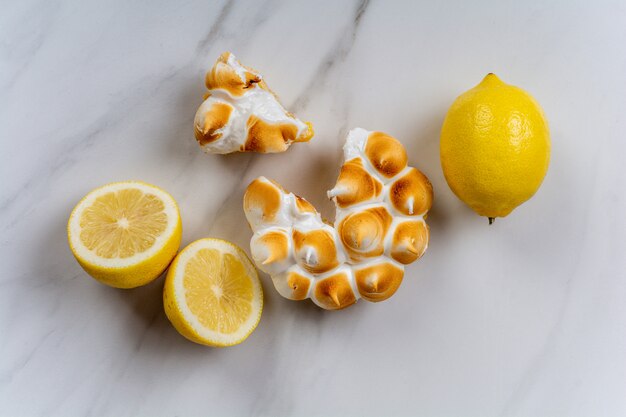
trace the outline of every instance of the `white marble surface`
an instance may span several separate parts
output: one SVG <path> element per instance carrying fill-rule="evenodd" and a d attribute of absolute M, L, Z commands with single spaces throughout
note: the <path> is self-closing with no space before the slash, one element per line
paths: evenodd
<path fill-rule="evenodd" d="M 625 204 L 626 5 L 617 1 L 446 2 L 372 1 L 81 2 L 29 0 L 0 3 L 0 171 L 1 175 L 0 406 L 1 416 L 353 416 L 382 415 L 466 416 L 626 416 L 626 238 Z M 266 174 L 308 198 L 329 215 L 333 211 L 323 192 L 335 182 L 344 133 L 356 126 L 386 131 L 399 138 L 409 150 L 410 160 L 433 180 L 436 202 L 430 217 L 431 245 L 424 258 L 408 268 L 404 283 L 395 297 L 381 304 L 363 302 L 341 313 L 322 311 L 310 304 L 282 300 L 265 276 L 266 307 L 258 329 L 244 344 L 221 351 L 192 344 L 179 336 L 164 317 L 160 296 L 162 281 L 128 292 L 97 284 L 78 267 L 66 244 L 65 224 L 71 208 L 88 190 L 112 180 L 141 179 L 164 187 L 180 202 L 184 227 L 183 245 L 206 235 L 229 239 L 246 248 L 250 234 L 241 209 L 242 190 L 253 177 Z M 439 166 L 438 133 L 447 108 L 458 94 L 477 83 L 489 71 L 532 92 L 545 109 L 552 128 L 553 154 L 548 175 L 536 197 L 491 227 L 451 195 Z M 287 154 L 208 156 L 201 153 L 193 138 L 191 122 L 204 90 L 202 82 L 205 70 L 223 50 L 233 50 L 241 60 L 261 70 L 289 108 L 316 125 L 317 136 L 310 144 L 295 144 Z"/>

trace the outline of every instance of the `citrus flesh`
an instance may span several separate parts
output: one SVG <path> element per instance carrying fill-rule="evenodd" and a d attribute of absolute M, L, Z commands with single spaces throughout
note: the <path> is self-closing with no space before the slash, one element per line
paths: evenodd
<path fill-rule="evenodd" d="M 155 186 L 136 181 L 128 181 L 108 184 L 92 191 L 80 201 L 71 213 L 68 223 L 68 239 L 71 251 L 83 269 L 100 282 L 117 288 L 131 288 L 147 284 L 159 276 L 167 267 L 177 252 L 181 240 L 182 228 L 180 216 L 176 202 L 169 194 Z"/>
<path fill-rule="evenodd" d="M 219 347 L 230 346 L 240 343 L 248 337 L 256 327 L 259 321 L 263 304 L 263 292 L 256 270 L 244 252 L 234 244 L 220 239 L 201 239 L 189 245 L 177 256 L 168 272 L 164 289 L 164 303 L 166 315 L 178 331 L 186 338 L 200 344 Z"/>

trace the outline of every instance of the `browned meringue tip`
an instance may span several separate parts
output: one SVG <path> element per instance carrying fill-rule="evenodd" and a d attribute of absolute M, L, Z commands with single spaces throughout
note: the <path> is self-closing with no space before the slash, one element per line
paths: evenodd
<path fill-rule="evenodd" d="M 287 271 L 273 279 L 276 287 L 281 289 L 280 293 L 285 297 L 292 300 L 305 300 L 308 296 L 309 290 L 312 284 L 312 279 L 295 271 Z M 278 280 L 282 282 L 277 282 Z"/>
<path fill-rule="evenodd" d="M 429 237 L 429 229 L 425 222 L 418 220 L 409 220 L 398 224 L 393 233 L 391 249 L 391 257 L 402 264 L 409 264 L 420 258 L 424 253 L 428 245 Z"/>
<path fill-rule="evenodd" d="M 313 128 L 310 122 L 306 122 L 307 130 L 298 136 L 298 127 L 293 123 L 276 123 L 268 122 L 252 114 L 248 119 L 247 124 L 247 136 L 246 143 L 239 149 L 244 152 L 273 153 L 285 152 L 293 142 L 308 142 L 313 136 Z"/>
<path fill-rule="evenodd" d="M 257 224 L 259 221 L 264 222 L 272 222 L 280 209 L 281 205 L 281 189 L 272 182 L 263 177 L 259 177 L 251 182 L 248 186 L 244 195 L 244 211 L 250 224 Z M 260 219 L 253 219 L 249 216 L 258 216 Z"/>
<path fill-rule="evenodd" d="M 269 123 L 252 114 L 247 121 L 248 131 L 248 136 L 246 142 L 242 147 L 241 151 L 246 151 L 264 153 L 273 153 L 284 152 L 288 148 L 290 143 L 296 139 L 298 127 L 292 123 Z"/>
<path fill-rule="evenodd" d="M 295 256 L 299 266 L 308 272 L 317 274 L 327 272 L 338 266 L 339 262 L 334 235 L 326 230 L 318 229 L 305 232 L 294 229 L 292 234 Z"/>
<path fill-rule="evenodd" d="M 433 191 L 431 183 L 425 175 L 415 168 L 411 168 L 406 174 L 397 180 L 391 185 L 389 193 L 389 198 L 395 209 L 407 216 L 423 215 L 432 207 Z"/>
<path fill-rule="evenodd" d="M 401 172 L 407 165 L 408 160 L 405 148 L 398 140 L 382 132 L 373 132 L 368 137 L 365 148 L 365 154 L 374 168 L 382 175 L 387 178 L 391 178 Z"/>
<path fill-rule="evenodd" d="M 385 300 L 393 295 L 399 287 L 402 281 L 404 273 L 403 269 L 396 266 L 389 262 L 386 262 L 360 268 L 355 267 L 355 278 L 358 290 L 361 296 L 368 301 L 377 302 Z"/>
<path fill-rule="evenodd" d="M 300 214 L 311 213 L 313 214 L 317 212 L 314 206 L 309 202 L 305 199 L 299 196 L 294 194 L 294 195 L 296 199 L 296 205 L 297 209 Z"/>
<path fill-rule="evenodd" d="M 293 141 L 298 142 L 307 142 L 311 140 L 313 138 L 314 134 L 314 130 L 313 126 L 311 122 L 304 122 L 307 127 L 308 128 Z M 296 118 L 291 113 L 287 113 L 293 118 Z"/>
<path fill-rule="evenodd" d="M 376 206 L 347 215 L 339 224 L 338 232 L 345 249 L 348 254 L 353 261 L 359 261 L 365 258 L 374 257 L 382 255 L 384 251 L 384 240 L 392 220 L 391 215 L 384 206 Z"/>
<path fill-rule="evenodd" d="M 284 231 L 278 230 L 271 230 L 261 235 L 256 238 L 256 243 L 262 245 L 267 252 L 263 254 L 265 259 L 256 259 L 263 265 L 269 265 L 276 262 L 283 262 L 289 255 L 289 236 Z"/>
<path fill-rule="evenodd" d="M 260 74 L 250 68 L 244 66 L 236 60 L 241 67 L 245 68 L 244 75 L 245 80 L 242 79 L 235 69 L 228 62 L 232 54 L 229 52 L 224 52 L 218 59 L 215 64 L 205 77 L 205 85 L 209 90 L 218 89 L 222 89 L 227 91 L 234 96 L 242 96 L 252 84 L 261 82 L 262 78 Z"/>
<path fill-rule="evenodd" d="M 339 207 L 344 208 L 375 198 L 379 195 L 383 187 L 382 183 L 369 174 L 363 166 L 362 160 L 358 157 L 344 163 L 342 167 L 336 184 L 334 188 L 327 193 L 329 198 L 335 198 L 336 202 Z"/>
<path fill-rule="evenodd" d="M 344 272 L 339 272 L 335 274 L 320 280 L 315 284 L 314 293 L 315 301 L 324 308 L 330 310 L 338 310 L 343 309 L 355 303 L 356 303 L 356 297 L 351 287 L 348 275 Z"/>
<path fill-rule="evenodd" d="M 297 300 L 303 300 L 307 298 L 308 292 L 311 285 L 311 280 L 304 276 L 294 272 L 290 272 L 288 276 L 287 281 L 288 286 L 292 289 L 292 299 Z"/>
<path fill-rule="evenodd" d="M 211 107 L 205 110 L 201 107 L 198 111 L 204 113 L 196 115 L 194 126 L 194 134 L 197 141 L 202 146 L 215 141 L 222 137 L 222 134 L 216 132 L 228 124 L 233 108 L 231 105 L 221 102 L 213 102 Z"/>

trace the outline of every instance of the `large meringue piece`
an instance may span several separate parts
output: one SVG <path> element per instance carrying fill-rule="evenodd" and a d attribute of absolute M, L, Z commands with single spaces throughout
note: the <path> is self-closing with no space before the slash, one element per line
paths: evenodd
<path fill-rule="evenodd" d="M 248 187 L 244 196 L 244 211 L 254 234 L 251 240 L 251 254 L 258 268 L 270 275 L 277 290 L 284 297 L 295 300 L 310 298 L 321 308 L 333 310 L 345 308 L 355 303 L 360 298 L 375 302 L 382 301 L 393 295 L 400 285 L 404 274 L 404 265 L 412 263 L 423 255 L 428 246 L 429 230 L 424 220 L 432 204 L 433 192 L 429 179 L 418 170 L 407 165 L 407 156 L 403 145 L 393 137 L 380 132 L 370 132 L 357 127 L 349 132 L 344 148 L 344 160 L 336 185 L 327 194 L 336 204 L 335 225 L 327 224 L 311 204 L 302 198 L 285 190 L 277 183 L 264 177 L 257 178 Z"/>
<path fill-rule="evenodd" d="M 310 123 L 301 121 L 283 108 L 276 96 L 267 86 L 262 76 L 256 71 L 240 64 L 232 53 L 226 51 L 219 58 L 211 70 L 206 74 L 205 83 L 208 90 L 205 100 L 197 110 L 194 121 L 194 131 L 196 139 L 203 150 L 208 153 L 225 154 L 235 152 L 250 152 L 273 153 L 286 151 L 293 142 L 306 142 L 313 137 L 313 129 Z"/>

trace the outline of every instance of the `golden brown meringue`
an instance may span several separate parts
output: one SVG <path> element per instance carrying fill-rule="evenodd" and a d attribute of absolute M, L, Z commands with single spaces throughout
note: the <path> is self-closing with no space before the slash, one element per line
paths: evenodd
<path fill-rule="evenodd" d="M 358 262 L 366 258 L 377 257 L 384 253 L 384 243 L 387 232 L 392 221 L 392 216 L 387 210 L 385 206 L 378 206 L 352 212 L 341 220 L 338 227 L 338 232 L 342 242 L 351 260 Z"/>
<path fill-rule="evenodd" d="M 308 231 L 303 231 L 299 230 L 294 227 L 292 235 L 294 244 L 294 253 L 296 260 L 300 266 L 308 272 L 317 274 L 327 272 L 333 269 L 339 265 L 337 249 L 331 227 L 327 226 L 331 231 L 323 229 L 319 229 Z"/>
<path fill-rule="evenodd" d="M 244 197 L 244 210 L 250 222 L 250 217 L 253 216 L 257 219 L 256 222 L 261 223 L 270 224 L 274 222 L 281 209 L 283 203 L 282 201 L 283 191 L 281 187 L 274 182 L 261 177 L 254 180 L 248 187 Z"/>
<path fill-rule="evenodd" d="M 386 178 L 390 178 L 396 175 L 406 167 L 408 158 L 404 146 L 396 139 L 381 132 L 374 132 L 369 135 L 365 149 L 365 154 L 375 169 Z"/>
<path fill-rule="evenodd" d="M 313 137 L 313 129 L 310 123 L 301 121 L 283 108 L 276 96 L 267 86 L 261 75 L 256 71 L 239 63 L 233 54 L 225 52 L 219 58 L 211 70 L 206 74 L 205 83 L 208 90 L 205 101 L 198 108 L 194 121 L 194 131 L 196 139 L 205 152 L 224 154 L 234 152 L 250 152 L 272 153 L 286 151 L 293 142 L 306 142 Z"/>
<path fill-rule="evenodd" d="M 328 192 L 328 198 L 335 198 L 336 203 L 339 207 L 344 208 L 356 204 L 376 199 L 380 194 L 383 186 L 384 185 L 366 170 L 360 158 L 356 158 L 345 162 L 342 167 L 335 187 Z"/>
<path fill-rule="evenodd" d="M 427 178 L 415 168 L 408 167 L 406 153 L 400 142 L 384 133 L 353 129 L 348 135 L 344 149 L 345 162 L 342 167 L 336 185 L 327 195 L 336 203 L 336 215 L 334 227 L 326 224 L 312 205 L 304 199 L 283 189 L 280 185 L 263 177 L 258 178 L 249 185 L 244 197 L 244 211 L 254 234 L 251 243 L 251 251 L 258 267 L 271 275 L 275 287 L 283 297 L 295 300 L 310 298 L 323 309 L 336 310 L 350 306 L 360 298 L 375 302 L 385 300 L 394 294 L 402 282 L 405 265 L 413 262 L 422 256 L 428 245 L 429 233 L 424 219 L 432 203 L 432 188 Z"/>
<path fill-rule="evenodd" d="M 427 248 L 429 237 L 429 231 L 427 226 L 423 219 L 403 221 L 397 224 L 393 233 L 391 248 L 391 257 L 402 264 L 409 264 L 420 258 Z"/>
<path fill-rule="evenodd" d="M 254 244 L 251 246 L 255 248 L 255 252 L 252 255 L 254 260 L 262 265 L 279 265 L 284 262 L 288 261 L 290 251 L 291 241 L 289 237 L 288 232 L 283 229 L 276 228 L 260 232 L 254 235 L 253 238 Z"/>
<path fill-rule="evenodd" d="M 395 293 L 399 287 L 403 279 L 404 271 L 402 267 L 397 266 L 390 262 L 385 262 L 364 266 L 355 266 L 354 271 L 357 287 L 360 294 L 366 300 L 375 302 L 385 300 Z"/>
<path fill-rule="evenodd" d="M 222 137 L 221 131 L 226 125 L 230 119 L 233 108 L 229 103 L 214 101 L 208 108 L 205 114 L 204 120 L 202 125 L 195 124 L 194 128 L 196 138 L 201 146 L 204 146 L 217 140 Z"/>
<path fill-rule="evenodd" d="M 423 215 L 429 210 L 432 205 L 433 193 L 432 186 L 427 177 L 415 168 L 411 168 L 406 173 L 392 183 L 389 192 L 389 198 L 394 207 L 403 214 L 408 216 Z"/>
<path fill-rule="evenodd" d="M 261 75 L 256 71 L 239 63 L 231 52 L 224 52 L 218 58 L 212 69 L 205 75 L 205 85 L 209 91 L 213 90 L 222 89 L 227 91 L 233 96 L 243 96 L 253 84 L 259 84 L 258 86 L 267 90 Z"/>
<path fill-rule="evenodd" d="M 332 310 L 337 310 L 345 308 L 355 303 L 357 299 L 351 284 L 350 272 L 348 268 L 337 272 L 332 275 L 318 279 L 315 284 L 314 295 L 313 299 L 316 304 L 325 309 Z"/>
<path fill-rule="evenodd" d="M 278 274 L 272 275 L 271 274 L 274 285 L 277 290 L 283 297 L 294 300 L 303 300 L 309 297 L 309 292 L 314 280 L 310 278 L 309 274 L 302 270 L 296 265 Z"/>

